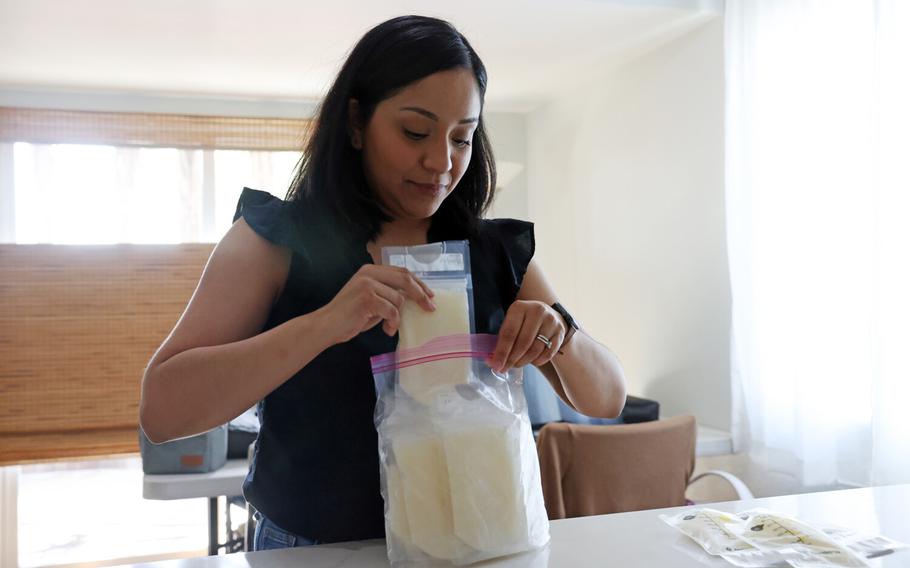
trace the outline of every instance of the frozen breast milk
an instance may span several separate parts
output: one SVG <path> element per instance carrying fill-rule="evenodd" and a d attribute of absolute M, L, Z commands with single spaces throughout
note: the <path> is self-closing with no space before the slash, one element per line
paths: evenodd
<path fill-rule="evenodd" d="M 386 471 L 386 476 L 389 506 L 389 523 L 392 533 L 400 539 L 404 544 L 410 544 L 411 538 L 409 526 L 408 522 L 400 473 L 397 467 L 392 464 L 388 464 Z"/>
<path fill-rule="evenodd" d="M 468 384 L 471 370 L 471 359 L 454 358 L 436 361 L 399 369 L 398 374 L 398 382 L 400 387 L 410 396 L 422 404 L 431 405 L 438 393 L 444 392 L 459 384 Z"/>
<path fill-rule="evenodd" d="M 477 550 L 486 551 L 500 550 L 514 543 L 520 543 L 527 533 L 527 520 L 519 469 L 521 461 L 517 442 L 520 432 L 520 424 L 517 420 L 510 426 L 495 426 L 471 429 L 467 431 L 445 433 L 443 441 L 448 469 L 455 535 Z"/>
<path fill-rule="evenodd" d="M 437 337 L 470 333 L 469 312 L 467 293 L 464 288 L 446 289 L 434 289 L 435 296 L 433 300 L 437 307 L 436 311 L 428 312 L 412 301 L 407 301 L 401 311 L 401 322 L 399 332 L 398 350 L 417 347 Z M 424 404 L 430 404 L 435 394 L 447 387 L 451 388 L 459 384 L 468 384 L 472 362 L 467 357 L 436 361 L 399 369 L 398 374 L 399 385 L 411 397 Z"/>
<path fill-rule="evenodd" d="M 438 308 L 432 312 L 426 311 L 414 302 L 409 300 L 402 306 L 398 349 L 407 349 L 419 346 L 437 337 L 458 334 L 470 334 L 469 313 L 467 291 L 463 288 L 433 288 L 434 294 L 432 299 Z"/>
<path fill-rule="evenodd" d="M 452 505 L 445 454 L 441 440 L 435 434 L 418 438 L 410 437 L 395 441 L 393 447 L 396 463 L 401 476 L 401 486 L 403 490 L 405 510 L 412 544 L 429 555 L 441 559 L 452 559 L 463 554 L 467 547 L 456 538 L 453 528 Z"/>

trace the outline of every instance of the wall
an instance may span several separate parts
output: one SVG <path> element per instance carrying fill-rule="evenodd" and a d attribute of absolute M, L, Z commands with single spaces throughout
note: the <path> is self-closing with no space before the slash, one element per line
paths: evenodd
<path fill-rule="evenodd" d="M 485 111 L 484 117 L 497 165 L 499 183 L 493 205 L 487 217 L 508 217 L 528 220 L 527 172 L 526 161 L 526 116 L 521 113 L 491 112 Z"/>
<path fill-rule="evenodd" d="M 596 78 L 573 92 L 530 113 L 527 122 L 527 186 L 529 218 L 537 223 L 538 258 L 570 311 L 576 312 L 583 326 L 618 355 L 627 373 L 630 393 L 659 399 L 664 415 L 694 413 L 701 424 L 727 430 L 730 424 L 729 355 L 730 294 L 725 249 L 723 175 L 723 17 L 717 17 L 699 28 Z"/>

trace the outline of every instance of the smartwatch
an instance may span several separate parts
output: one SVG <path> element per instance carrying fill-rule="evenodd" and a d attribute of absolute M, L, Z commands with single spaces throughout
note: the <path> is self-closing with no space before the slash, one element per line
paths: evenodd
<path fill-rule="evenodd" d="M 561 354 L 563 348 L 574 335 L 578 331 L 579 327 L 577 323 L 570 313 L 558 302 L 551 305 L 554 310 L 558 312 L 565 322 L 567 327 L 567 331 L 562 343 L 557 351 Z"/>

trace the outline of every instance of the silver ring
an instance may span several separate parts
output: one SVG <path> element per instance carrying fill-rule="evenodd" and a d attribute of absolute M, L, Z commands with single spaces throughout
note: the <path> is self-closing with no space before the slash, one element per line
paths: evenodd
<path fill-rule="evenodd" d="M 535 339 L 540 341 L 545 344 L 547 349 L 550 349 L 552 346 L 552 341 L 548 338 L 542 334 L 538 334 Z"/>

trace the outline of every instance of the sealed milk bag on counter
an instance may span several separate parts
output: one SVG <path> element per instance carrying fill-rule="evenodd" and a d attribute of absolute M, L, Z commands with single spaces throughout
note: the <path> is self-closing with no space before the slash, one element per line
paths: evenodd
<path fill-rule="evenodd" d="M 495 335 L 462 334 L 437 338 L 421 346 L 371 358 L 377 393 L 377 402 L 374 419 L 378 431 L 382 495 L 385 501 L 385 518 L 388 555 L 392 565 L 450 563 L 461 565 L 545 546 L 549 539 L 549 524 L 542 493 L 538 459 L 521 383 L 520 369 L 511 370 L 505 375 L 496 374 L 485 362 L 497 344 Z M 444 385 L 428 377 L 429 390 L 402 389 L 398 379 L 404 369 L 419 378 L 423 368 L 430 374 L 439 363 L 454 364 L 443 372 L 449 377 L 456 365 L 466 371 L 463 380 Z"/>
<path fill-rule="evenodd" d="M 472 309 L 469 260 L 466 242 L 383 249 L 384 263 L 408 267 L 434 290 L 437 311 L 424 313 L 417 305 L 403 308 L 398 351 L 371 358 L 377 394 L 377 403 L 374 418 L 378 434 L 388 556 L 393 565 L 467 564 L 542 547 L 549 541 L 549 526 L 542 493 L 538 460 L 521 383 L 520 369 L 497 375 L 485 362 L 496 346 L 496 335 L 471 335 Z"/>

